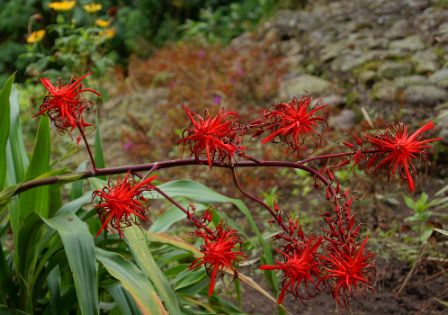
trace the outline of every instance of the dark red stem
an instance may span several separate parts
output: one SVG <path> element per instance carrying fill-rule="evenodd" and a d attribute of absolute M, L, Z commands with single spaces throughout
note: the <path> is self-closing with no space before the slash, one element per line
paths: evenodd
<path fill-rule="evenodd" d="M 92 169 L 94 176 L 96 173 L 96 164 L 89 144 L 86 138 L 85 134 L 83 130 L 78 123 L 76 124 L 82 138 L 88 153 L 92 165 Z"/>
<path fill-rule="evenodd" d="M 181 167 L 193 165 L 201 165 L 208 166 L 208 160 L 204 159 L 197 159 L 192 158 L 188 159 L 183 159 L 169 160 L 152 163 L 103 168 L 59 176 L 55 176 L 28 181 L 22 184 L 15 190 L 14 195 L 35 187 L 83 179 L 98 176 L 106 176 L 126 173 L 129 171 L 133 173 L 147 171 L 153 169 L 157 163 L 157 170 L 175 167 Z M 279 161 L 253 161 L 247 160 L 230 163 L 218 161 L 213 161 L 212 166 L 225 168 L 264 167 L 281 167 L 302 169 L 321 180 L 325 185 L 329 186 L 330 181 L 324 176 L 316 170 L 303 164 L 311 160 L 309 159 L 297 162 Z M 332 154 L 321 156 L 313 157 L 312 160 L 327 159 L 335 157 L 352 156 L 356 152 L 347 152 L 345 153 Z M 336 194 L 331 187 L 330 192 L 336 197 Z"/>
<path fill-rule="evenodd" d="M 209 228 L 202 222 L 192 213 L 164 192 L 157 187 L 154 187 L 151 189 L 157 192 L 164 197 L 164 198 L 186 214 L 188 220 L 193 223 L 196 227 L 201 228 L 202 228 L 208 233 L 212 236 L 214 235 L 212 230 Z"/>
<path fill-rule="evenodd" d="M 289 229 L 285 226 L 283 222 L 277 214 L 275 210 L 273 209 L 263 201 L 260 199 L 254 196 L 243 189 L 237 177 L 236 170 L 235 168 L 232 168 L 232 176 L 235 184 L 242 194 L 253 201 L 256 202 L 268 210 L 268 211 L 278 224 L 286 233 L 290 235 L 290 233 Z"/>

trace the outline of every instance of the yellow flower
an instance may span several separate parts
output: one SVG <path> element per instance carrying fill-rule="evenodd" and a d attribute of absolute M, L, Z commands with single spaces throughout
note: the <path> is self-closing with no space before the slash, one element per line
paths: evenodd
<path fill-rule="evenodd" d="M 100 36 L 103 36 L 107 38 L 108 39 L 113 38 L 116 34 L 116 32 L 114 28 L 108 28 L 110 29 L 106 29 L 100 33 Z"/>
<path fill-rule="evenodd" d="M 98 3 L 90 3 L 83 6 L 85 11 L 87 11 L 89 13 L 94 13 L 101 10 L 102 9 L 102 5 Z"/>
<path fill-rule="evenodd" d="M 46 31 L 42 29 L 42 30 L 35 31 L 28 35 L 27 39 L 27 43 L 32 44 L 40 42 L 44 37 L 46 33 Z"/>
<path fill-rule="evenodd" d="M 76 1 L 63 1 L 61 2 L 50 2 L 48 6 L 50 6 L 48 7 L 57 11 L 68 11 L 73 9 L 76 4 Z"/>
<path fill-rule="evenodd" d="M 98 27 L 102 27 L 103 28 L 108 27 L 111 21 L 110 20 L 98 19 L 95 22 L 95 23 Z"/>

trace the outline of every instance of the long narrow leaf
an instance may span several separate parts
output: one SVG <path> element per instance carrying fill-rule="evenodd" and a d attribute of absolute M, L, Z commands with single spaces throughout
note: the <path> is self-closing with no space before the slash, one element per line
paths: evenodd
<path fill-rule="evenodd" d="M 112 276 L 121 282 L 122 286 L 129 292 L 137 304 L 140 310 L 143 315 L 168 315 L 167 311 L 164 308 L 162 302 L 145 274 L 136 266 L 133 263 L 126 260 L 118 254 L 98 248 L 96 248 L 96 257 Z"/>
<path fill-rule="evenodd" d="M 96 117 L 96 125 L 95 144 L 95 162 L 97 167 L 99 168 L 103 168 L 105 167 L 105 163 L 103 149 L 101 134 L 100 128 L 99 121 L 98 117 Z M 105 179 L 105 176 L 101 178 Z"/>
<path fill-rule="evenodd" d="M 49 119 L 46 117 L 41 117 L 31 160 L 26 173 L 25 180 L 31 180 L 49 171 L 50 145 L 50 138 Z M 21 223 L 29 213 L 34 212 L 45 218 L 48 217 L 49 205 L 49 190 L 48 186 L 44 186 L 40 187 L 34 188 L 21 194 L 19 200 L 19 206 L 18 213 L 12 213 L 11 218 L 13 229 L 17 232 Z"/>
<path fill-rule="evenodd" d="M 83 315 L 92 315 L 99 314 L 98 301 L 98 283 L 94 242 L 93 238 L 90 233 L 86 224 L 73 214 L 69 213 L 60 215 L 47 219 L 42 217 L 43 221 L 58 232 L 62 240 L 71 271 L 72 271 L 77 295 L 79 302 L 79 306 Z"/>
<path fill-rule="evenodd" d="M 145 239 L 145 235 L 139 227 L 134 226 L 130 228 L 126 229 L 125 235 L 127 240 L 128 245 L 138 265 L 145 273 L 150 280 L 161 297 L 169 313 L 173 315 L 181 314 L 179 302 L 175 293 L 171 287 L 167 279 L 156 263 L 148 247 L 148 245 Z"/>
<path fill-rule="evenodd" d="M 125 314 L 140 315 L 141 313 L 138 308 L 135 302 L 126 290 L 119 284 L 118 284 L 110 288 L 109 287 L 109 292 L 112 296 L 117 304 L 117 305 L 121 312 L 121 314 Z"/>
<path fill-rule="evenodd" d="M 14 172 L 14 176 L 15 180 L 13 182 L 9 182 L 10 185 L 18 183 L 23 181 L 25 177 L 26 170 L 29 164 L 28 158 L 24 143 L 22 127 L 20 121 L 19 111 L 18 92 L 16 86 L 13 86 L 10 96 L 10 129 L 9 140 L 8 144 L 11 154 L 11 161 L 13 166 L 9 171 Z"/>
<path fill-rule="evenodd" d="M 0 190 L 5 186 L 6 182 L 6 171 L 7 167 L 6 160 L 6 146 L 9 135 L 10 129 L 10 105 L 9 98 L 11 91 L 12 86 L 14 79 L 14 75 L 12 75 L 6 82 L 2 89 L 0 91 Z"/>

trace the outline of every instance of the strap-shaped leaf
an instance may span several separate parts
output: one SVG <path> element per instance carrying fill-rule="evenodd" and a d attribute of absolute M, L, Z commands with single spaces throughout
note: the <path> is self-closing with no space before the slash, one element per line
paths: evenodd
<path fill-rule="evenodd" d="M 16 233 L 20 230 L 20 225 L 30 212 L 34 212 L 45 218 L 48 217 L 49 205 L 49 186 L 41 186 L 22 193 L 19 198 L 19 205 L 17 213 L 11 213 L 11 222 Z M 50 147 L 50 136 L 49 119 L 46 117 L 41 117 L 37 133 L 34 147 L 32 157 L 25 176 L 26 180 L 34 179 L 49 171 Z"/>
<path fill-rule="evenodd" d="M 160 299 L 144 272 L 139 269 L 136 265 L 131 262 L 126 260 L 118 254 L 98 248 L 95 248 L 96 256 L 98 260 L 114 278 L 120 281 L 121 285 L 130 293 L 143 315 L 168 315 Z"/>
<path fill-rule="evenodd" d="M 94 315 L 99 314 L 98 299 L 98 278 L 97 274 L 94 241 L 85 222 L 81 221 L 78 217 L 71 213 L 66 213 L 47 219 L 42 217 L 42 219 L 47 225 L 56 230 L 61 238 L 73 276 L 80 309 L 83 315 Z"/>
<path fill-rule="evenodd" d="M 0 190 L 6 186 L 6 171 L 7 167 L 6 158 L 6 153 L 7 143 L 9 135 L 10 129 L 10 104 L 9 99 L 14 79 L 14 75 L 12 75 L 6 82 L 2 89 L 0 91 Z"/>
<path fill-rule="evenodd" d="M 138 265 L 145 273 L 152 283 L 162 299 L 169 313 L 173 315 L 181 314 L 179 303 L 177 297 L 168 280 L 158 266 L 155 261 L 148 247 L 144 234 L 140 228 L 136 226 L 126 229 L 125 236 L 129 247 Z"/>
<path fill-rule="evenodd" d="M 141 313 L 138 308 L 133 299 L 127 291 L 119 284 L 118 284 L 110 288 L 109 287 L 109 292 L 112 296 L 117 304 L 117 305 L 121 312 L 121 314 L 125 314 L 140 315 Z"/>

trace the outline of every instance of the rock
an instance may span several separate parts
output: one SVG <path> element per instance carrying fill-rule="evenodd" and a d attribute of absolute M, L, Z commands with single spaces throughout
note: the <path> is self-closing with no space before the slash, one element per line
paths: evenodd
<path fill-rule="evenodd" d="M 283 59 L 283 63 L 288 67 L 293 69 L 299 67 L 302 63 L 304 59 L 304 56 L 301 54 L 296 54 L 298 55 L 294 55 L 288 56 Z"/>
<path fill-rule="evenodd" d="M 320 58 L 323 62 L 327 62 L 332 60 L 338 56 L 340 56 L 341 52 L 345 50 L 346 46 L 344 42 L 337 42 L 335 43 L 327 43 L 323 48 L 321 51 L 321 55 Z"/>
<path fill-rule="evenodd" d="M 412 61 L 415 66 L 416 72 L 425 74 L 423 73 L 433 72 L 437 70 L 437 55 L 431 50 L 427 50 L 423 51 L 419 51 L 412 55 Z"/>
<path fill-rule="evenodd" d="M 445 68 L 433 73 L 429 78 L 430 82 L 437 84 L 439 86 L 443 87 L 448 88 L 448 68 Z"/>
<path fill-rule="evenodd" d="M 439 34 L 444 34 L 448 33 L 448 22 L 444 22 L 446 23 L 443 23 L 439 26 L 438 31 Z"/>
<path fill-rule="evenodd" d="M 333 107 L 336 107 L 341 105 L 344 104 L 344 97 L 340 96 L 342 95 L 333 94 L 335 95 L 330 95 L 322 98 L 318 98 L 314 99 L 313 98 L 312 105 L 315 106 L 319 104 L 326 104 Z"/>
<path fill-rule="evenodd" d="M 406 63 L 390 62 L 386 62 L 380 66 L 378 70 L 378 74 L 380 77 L 384 77 L 390 79 L 397 77 L 409 75 L 412 71 L 412 67 L 410 64 Z"/>
<path fill-rule="evenodd" d="M 400 39 L 406 37 L 409 33 L 410 29 L 408 21 L 405 19 L 401 19 L 396 21 L 395 21 L 391 28 L 387 30 L 384 34 L 385 37 L 392 39 Z"/>
<path fill-rule="evenodd" d="M 338 115 L 334 116 L 332 116 L 329 120 L 329 125 L 334 128 L 344 130 L 348 130 L 354 127 L 354 126 L 356 122 L 356 114 L 352 110 L 344 109 Z"/>
<path fill-rule="evenodd" d="M 364 83 L 366 83 L 375 79 L 376 75 L 376 72 L 372 70 L 368 70 L 361 72 L 358 76 L 359 80 Z"/>
<path fill-rule="evenodd" d="M 430 85 L 415 85 L 407 87 L 404 91 L 403 98 L 404 102 L 405 101 L 412 104 L 424 104 L 433 105 L 439 102 L 444 100 L 448 98 L 448 93 L 444 90 L 436 86 Z"/>
<path fill-rule="evenodd" d="M 412 85 L 423 85 L 430 84 L 426 77 L 419 75 L 413 75 L 409 76 L 399 77 L 394 80 L 393 85 L 398 88 L 405 88 Z"/>
<path fill-rule="evenodd" d="M 395 101 L 397 97 L 397 88 L 393 83 L 393 81 L 389 80 L 382 80 L 382 81 L 375 83 L 372 89 L 372 96 L 373 98 L 385 101 Z"/>
<path fill-rule="evenodd" d="M 440 128 L 441 129 L 439 135 L 439 137 L 443 138 L 445 143 L 447 143 L 448 141 L 448 109 L 447 109 L 440 111 L 440 112 L 436 121 L 436 127 Z M 447 103 L 442 104 L 448 106 L 448 103 Z"/>
<path fill-rule="evenodd" d="M 291 98 L 294 96 L 300 95 L 305 93 L 309 93 L 316 96 L 321 96 L 327 93 L 327 95 L 332 86 L 330 82 L 315 76 L 305 74 L 297 76 L 285 81 L 280 84 L 280 96 L 282 99 Z"/>
<path fill-rule="evenodd" d="M 424 44 L 418 35 L 412 35 L 400 40 L 395 40 L 391 42 L 390 43 L 389 48 L 394 49 L 399 49 L 407 51 L 416 51 L 421 50 L 425 48 Z"/>
<path fill-rule="evenodd" d="M 355 52 L 351 54 L 347 54 L 341 57 L 334 60 L 331 65 L 332 70 L 337 71 L 347 72 L 355 68 L 360 66 L 365 63 L 373 59 L 375 56 L 370 53 L 372 52 L 366 53 L 359 52 Z"/>
<path fill-rule="evenodd" d="M 281 44 L 281 50 L 283 54 L 287 56 L 291 56 L 299 54 L 301 51 L 301 45 L 295 40 L 289 40 L 287 41 L 283 41 Z"/>

